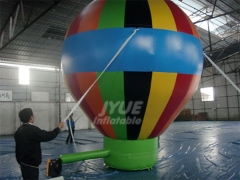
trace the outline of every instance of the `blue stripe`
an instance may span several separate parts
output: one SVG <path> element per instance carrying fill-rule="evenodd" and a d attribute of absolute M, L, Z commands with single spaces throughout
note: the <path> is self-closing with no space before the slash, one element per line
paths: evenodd
<path fill-rule="evenodd" d="M 187 74 L 194 74 L 201 75 L 203 64 L 203 55 L 201 43 L 199 39 L 191 35 L 179 32 L 158 29 L 144 28 L 140 28 L 119 55 L 108 68 L 107 71 L 111 72 L 122 71 L 149 72 L 169 72 Z M 62 59 L 61 61 L 64 74 L 79 72 L 102 72 L 107 65 L 125 41 L 132 33 L 134 29 L 132 28 L 113 28 L 111 29 L 104 29 L 84 32 L 70 36 L 64 41 Z"/>

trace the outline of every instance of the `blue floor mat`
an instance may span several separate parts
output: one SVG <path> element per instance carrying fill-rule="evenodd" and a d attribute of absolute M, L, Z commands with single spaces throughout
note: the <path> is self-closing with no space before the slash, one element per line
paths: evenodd
<path fill-rule="evenodd" d="M 176 179 L 185 180 L 183 179 L 194 180 L 240 180 L 240 121 L 225 122 L 210 121 L 186 122 L 173 122 L 167 130 L 160 137 L 158 155 L 158 160 L 156 164 L 151 170 L 135 171 L 124 171 L 108 168 L 104 168 L 104 162 L 102 158 L 82 161 L 74 163 L 64 164 L 62 174 L 66 180 L 70 179 L 89 180 L 95 179 L 108 180 L 112 179 L 123 180 L 152 180 L 159 179 L 163 180 Z M 16 161 L 14 152 L 15 144 L 13 136 L 0 136 L 0 180 L 15 179 L 21 179 L 21 175 L 19 167 Z M 60 133 L 55 140 L 41 144 L 42 148 L 43 160 L 40 169 L 40 179 L 48 179 L 45 175 L 46 165 L 47 159 L 52 158 L 57 158 L 62 154 L 72 153 L 76 152 L 74 145 L 66 145 L 65 140 L 67 136 L 67 132 L 65 131 Z M 102 149 L 103 145 L 103 136 L 96 130 L 77 130 L 75 134 L 76 147 L 78 152 L 82 152 L 91 150 Z"/>

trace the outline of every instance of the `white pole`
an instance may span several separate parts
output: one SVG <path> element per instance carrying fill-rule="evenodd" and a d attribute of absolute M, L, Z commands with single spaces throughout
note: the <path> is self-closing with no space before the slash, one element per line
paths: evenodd
<path fill-rule="evenodd" d="M 13 37 L 16 24 L 19 10 L 19 6 L 18 4 L 17 8 L 14 20 L 14 23 L 13 24 L 11 37 Z"/>
<path fill-rule="evenodd" d="M 204 53 L 203 52 L 204 55 L 213 66 L 227 79 L 240 94 L 240 90 L 231 80 L 217 65 Z"/>

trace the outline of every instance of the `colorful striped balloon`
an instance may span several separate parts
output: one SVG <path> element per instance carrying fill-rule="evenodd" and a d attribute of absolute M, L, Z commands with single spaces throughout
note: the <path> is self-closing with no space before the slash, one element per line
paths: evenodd
<path fill-rule="evenodd" d="M 66 83 L 71 93 L 77 102 L 81 97 L 92 84 L 103 70 L 124 42 L 132 33 L 134 29 L 139 28 L 137 32 L 95 85 L 89 92 L 80 105 L 83 110 L 98 130 L 105 136 L 116 139 L 129 140 L 153 138 L 162 134 L 175 118 L 197 89 L 203 66 L 203 57 L 202 48 L 198 33 L 195 27 L 183 11 L 172 2 L 167 0 L 141 0 L 137 1 L 127 0 L 95 0 L 83 9 L 74 20 L 70 26 L 64 42 L 62 58 L 62 68 Z"/>

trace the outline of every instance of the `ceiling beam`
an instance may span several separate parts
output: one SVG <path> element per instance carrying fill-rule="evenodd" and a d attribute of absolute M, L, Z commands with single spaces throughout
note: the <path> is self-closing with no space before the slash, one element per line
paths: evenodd
<path fill-rule="evenodd" d="M 48 12 L 59 4 L 62 0 L 57 0 L 59 1 L 55 1 L 54 4 L 53 4 L 49 7 L 37 17 L 29 24 L 25 26 L 22 30 L 13 37 L 11 38 L 13 39 L 11 39 L 0 48 L 0 51 L 3 49 L 15 39 L 20 35 L 27 29 L 37 21 L 43 16 L 48 13 Z"/>
<path fill-rule="evenodd" d="M 238 9 L 233 11 L 232 11 L 218 15 L 213 17 L 212 16 L 208 16 L 210 17 L 208 18 L 194 22 L 194 24 L 196 24 L 204 21 L 209 20 L 223 16 L 234 13 L 234 12 L 238 12 L 238 10 L 240 14 L 240 9 Z"/>
<path fill-rule="evenodd" d="M 19 4 L 20 3 L 16 3 L 13 9 L 12 10 L 12 11 L 9 15 L 7 19 L 2 27 L 0 31 L 0 34 L 2 34 L 4 29 L 5 29 L 7 25 L 10 20 L 10 19 L 16 11 Z"/>
<path fill-rule="evenodd" d="M 236 32 L 224 38 L 225 39 L 229 38 L 230 37 L 238 34 L 238 32 Z M 212 46 L 217 44 L 223 41 L 222 39 L 220 40 L 215 42 L 211 44 Z M 210 45 L 207 46 L 203 48 L 204 52 L 207 48 L 210 48 Z"/>

